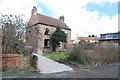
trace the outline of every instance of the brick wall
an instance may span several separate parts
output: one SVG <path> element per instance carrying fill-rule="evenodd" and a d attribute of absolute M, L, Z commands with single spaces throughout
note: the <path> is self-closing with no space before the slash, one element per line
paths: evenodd
<path fill-rule="evenodd" d="M 20 68 L 29 67 L 30 65 L 30 56 L 26 56 L 15 54 L 3 54 L 1 58 L 0 56 L 0 61 L 2 61 L 2 65 L 0 65 L 0 68 L 1 66 L 3 70 L 10 70 L 16 68 Z"/>
<path fill-rule="evenodd" d="M 44 40 L 46 39 L 50 39 L 50 37 L 52 34 L 56 29 L 56 27 L 52 26 L 50 26 L 41 24 L 36 24 L 38 25 L 33 26 L 30 28 L 29 29 L 28 31 L 27 29 L 27 37 L 28 37 L 26 42 L 29 43 L 26 45 L 30 45 L 33 46 L 34 49 L 32 49 L 36 52 L 41 53 L 45 51 L 44 46 Z M 65 43 L 60 46 L 62 47 L 60 47 L 62 50 L 63 51 L 67 50 L 64 48 L 64 44 L 65 46 L 66 44 L 68 50 L 70 45 L 71 39 L 71 31 L 69 30 L 68 29 L 67 42 L 65 45 Z M 47 27 L 45 26 L 50 27 L 50 35 L 46 35 L 44 34 L 45 30 L 45 27 Z M 34 30 L 35 26 L 37 28 L 38 32 L 35 32 L 35 28 Z M 49 51 L 48 52 L 52 50 L 50 49 L 46 49 Z M 67 29 L 62 29 L 63 31 Z"/>

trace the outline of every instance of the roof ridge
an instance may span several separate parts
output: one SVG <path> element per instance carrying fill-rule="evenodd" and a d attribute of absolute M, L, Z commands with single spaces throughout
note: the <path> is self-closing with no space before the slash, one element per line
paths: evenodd
<path fill-rule="evenodd" d="M 36 24 L 34 23 L 38 24 L 37 23 L 41 24 L 50 25 L 57 27 L 59 24 L 59 28 L 60 26 L 61 28 L 71 30 L 65 23 L 66 22 L 64 22 L 59 19 L 58 19 L 48 16 L 42 14 L 36 13 L 35 17 L 33 14 L 33 18 L 37 19 L 35 20 L 37 21 L 33 23 Z M 32 21 L 32 20 L 31 19 L 31 21 Z"/>
<path fill-rule="evenodd" d="M 64 22 L 59 19 L 55 18 L 45 15 L 38 13 L 37 14 L 37 15 L 41 15 L 47 17 L 57 20 L 58 20 L 64 23 Z"/>

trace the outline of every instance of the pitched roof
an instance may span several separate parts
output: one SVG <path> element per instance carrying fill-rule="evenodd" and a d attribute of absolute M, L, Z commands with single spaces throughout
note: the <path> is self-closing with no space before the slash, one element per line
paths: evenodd
<path fill-rule="evenodd" d="M 97 37 L 78 37 L 78 40 L 99 40 L 101 38 Z"/>
<path fill-rule="evenodd" d="M 29 21 L 29 25 L 31 26 L 36 24 L 40 24 L 49 25 L 56 27 L 58 26 L 65 29 L 71 30 L 64 22 L 58 19 L 57 19 L 50 17 L 40 14 L 37 13 L 36 15 L 32 15 Z"/>

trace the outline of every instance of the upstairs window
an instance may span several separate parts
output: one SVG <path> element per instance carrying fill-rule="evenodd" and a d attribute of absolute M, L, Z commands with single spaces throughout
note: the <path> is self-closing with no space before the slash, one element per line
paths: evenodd
<path fill-rule="evenodd" d="M 64 33 L 68 34 L 68 31 L 66 30 L 64 30 Z"/>
<path fill-rule="evenodd" d="M 47 27 L 46 25 L 45 30 L 45 35 L 50 35 L 50 27 Z"/>
<path fill-rule="evenodd" d="M 68 38 L 68 30 L 64 30 L 64 32 Z"/>

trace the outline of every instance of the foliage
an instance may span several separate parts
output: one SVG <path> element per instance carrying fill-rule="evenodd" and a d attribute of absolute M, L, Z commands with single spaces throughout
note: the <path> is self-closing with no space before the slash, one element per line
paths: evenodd
<path fill-rule="evenodd" d="M 88 36 L 89 37 L 98 37 L 93 34 Z"/>
<path fill-rule="evenodd" d="M 106 47 L 102 46 L 97 46 L 95 49 L 96 53 L 100 55 L 100 58 L 102 62 L 110 63 L 115 62 L 119 61 L 118 60 L 118 49 L 119 51 L 118 47 L 115 47 L 109 44 L 110 45 L 104 46 Z"/>
<path fill-rule="evenodd" d="M 92 37 L 95 37 L 95 35 L 92 35 Z"/>
<path fill-rule="evenodd" d="M 25 53 L 25 46 L 24 42 L 25 34 L 25 28 L 26 24 L 23 19 L 23 15 L 16 15 L 12 14 L 14 15 L 1 15 L 1 20 L 0 21 L 3 25 L 4 23 L 4 26 L 2 26 L 3 35 L 2 42 L 2 53 L 5 54 L 13 54 L 14 52 L 14 54 L 18 53 L 23 54 L 21 53 Z"/>
<path fill-rule="evenodd" d="M 69 52 L 69 55 L 68 60 L 71 61 L 75 61 L 76 63 L 76 61 L 82 64 L 84 64 L 87 65 L 85 64 L 92 65 L 99 65 L 107 63 L 117 62 L 117 54 L 118 48 L 117 47 L 109 46 L 106 47 L 98 45 L 99 46 L 95 45 L 93 47 L 93 44 L 78 44 L 80 45 L 75 45 L 72 50 L 73 51 Z"/>
<path fill-rule="evenodd" d="M 31 59 L 31 66 L 36 69 L 37 69 L 37 63 L 38 57 L 33 55 Z"/>
<path fill-rule="evenodd" d="M 47 53 L 43 54 L 43 56 L 47 56 L 51 58 L 52 59 L 60 61 L 66 61 L 68 57 L 68 55 L 63 53 L 51 52 L 53 53 Z"/>
<path fill-rule="evenodd" d="M 59 47 L 61 41 L 62 42 L 66 42 L 67 36 L 64 32 L 64 30 L 63 32 L 59 26 L 58 26 L 54 32 L 53 33 L 51 37 L 50 38 L 50 42 L 52 47 L 52 51 L 56 51 L 56 48 Z"/>
<path fill-rule="evenodd" d="M 90 37 L 91 37 L 91 35 L 87 36 Z"/>

